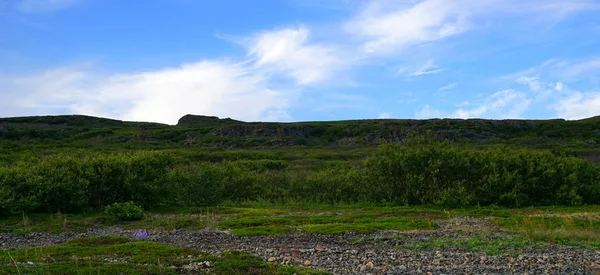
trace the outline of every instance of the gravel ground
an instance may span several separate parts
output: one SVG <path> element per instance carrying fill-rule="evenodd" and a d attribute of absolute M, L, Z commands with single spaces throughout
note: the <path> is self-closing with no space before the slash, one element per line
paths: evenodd
<path fill-rule="evenodd" d="M 484 219 L 455 217 L 449 220 L 439 221 L 440 229 L 429 231 L 401 232 L 379 232 L 367 235 L 359 234 L 346 234 L 333 236 L 295 232 L 286 235 L 270 236 L 238 237 L 219 231 L 189 231 L 149 232 L 147 240 L 180 246 L 189 247 L 216 254 L 226 250 L 234 249 L 251 252 L 274 264 L 286 264 L 304 266 L 329 271 L 333 274 L 600 274 L 600 251 L 554 245 L 518 247 L 510 247 L 500 255 L 493 255 L 456 248 L 431 248 L 420 250 L 396 249 L 398 245 L 425 241 L 435 239 L 457 239 L 474 236 L 492 239 L 504 236 L 510 237 L 512 233 L 504 232 Z M 17 236 L 10 234 L 0 234 L 0 249 L 15 249 L 34 246 L 41 246 L 61 244 L 70 239 L 102 235 L 116 235 L 134 238 L 136 231 L 129 231 L 116 228 L 92 229 L 85 233 L 66 233 L 55 235 L 43 233 L 35 233 L 25 236 Z"/>

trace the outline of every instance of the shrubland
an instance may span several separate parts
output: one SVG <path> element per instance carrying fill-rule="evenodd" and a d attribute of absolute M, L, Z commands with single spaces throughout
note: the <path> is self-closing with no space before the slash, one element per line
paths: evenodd
<path fill-rule="evenodd" d="M 600 200 L 600 167 L 583 159 L 549 151 L 517 148 L 466 148 L 443 142 L 420 139 L 404 145 L 382 145 L 378 149 L 369 151 L 358 150 L 343 158 L 324 158 L 318 150 L 300 150 L 284 153 L 272 151 L 211 151 L 143 150 L 112 152 L 93 152 L 84 150 L 43 154 L 24 153 L 12 156 L 0 166 L 0 214 L 5 216 L 32 212 L 75 213 L 98 210 L 115 203 L 131 202 L 147 209 L 153 207 L 216 206 L 227 202 L 236 203 L 257 201 L 273 203 L 300 202 L 326 204 L 342 204 L 365 203 L 387 205 L 439 205 L 448 207 L 484 206 L 493 205 L 513 207 L 560 205 L 570 206 L 597 204 Z"/>

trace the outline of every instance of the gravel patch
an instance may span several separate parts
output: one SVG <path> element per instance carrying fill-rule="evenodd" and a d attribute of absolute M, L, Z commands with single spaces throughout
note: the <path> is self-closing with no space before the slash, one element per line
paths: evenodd
<path fill-rule="evenodd" d="M 420 250 L 397 249 L 400 244 L 424 242 L 435 239 L 457 239 L 475 236 L 493 241 L 505 235 L 510 237 L 511 233 L 502 231 L 485 219 L 455 217 L 445 221 L 437 221 L 440 226 L 437 230 L 426 231 L 394 232 L 389 231 L 370 234 L 354 234 L 326 235 L 291 232 L 285 235 L 238 237 L 223 231 L 148 231 L 148 236 L 142 239 L 184 247 L 189 247 L 215 254 L 230 250 L 242 250 L 258 255 L 268 262 L 275 264 L 303 266 L 328 271 L 334 274 L 600 274 L 600 251 L 556 245 L 509 247 L 499 255 L 488 255 L 483 252 L 474 252 L 467 249 L 454 247 L 442 248 L 428 248 Z M 59 245 L 71 239 L 98 236 L 122 236 L 134 239 L 139 231 L 125 230 L 118 228 L 104 228 L 102 229 L 91 229 L 84 233 L 65 233 L 54 235 L 43 233 L 34 233 L 24 236 L 8 234 L 0 234 L 0 249 L 16 249 L 35 246 Z"/>

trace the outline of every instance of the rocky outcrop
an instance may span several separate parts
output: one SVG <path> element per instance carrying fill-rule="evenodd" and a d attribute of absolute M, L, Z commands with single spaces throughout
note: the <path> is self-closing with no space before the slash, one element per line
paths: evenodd
<path fill-rule="evenodd" d="M 306 138 L 315 138 L 311 135 L 312 131 L 312 127 L 304 125 L 289 125 L 267 124 L 258 124 L 256 125 L 238 125 L 226 127 L 215 128 L 209 132 L 210 135 L 227 137 L 227 138 L 250 137 L 281 137 Z"/>
<path fill-rule="evenodd" d="M 192 127 L 218 126 L 222 125 L 235 124 L 240 124 L 244 122 L 231 119 L 231 118 L 220 119 L 219 117 L 213 116 L 192 115 L 188 114 L 179 119 L 177 126 Z"/>

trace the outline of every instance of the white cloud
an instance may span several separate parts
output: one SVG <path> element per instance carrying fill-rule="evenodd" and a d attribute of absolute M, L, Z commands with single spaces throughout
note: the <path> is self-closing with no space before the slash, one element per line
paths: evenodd
<path fill-rule="evenodd" d="M 422 65 L 418 66 L 406 66 L 402 67 L 397 70 L 397 74 L 409 77 L 413 77 L 426 75 L 437 74 L 445 70 L 435 64 L 434 60 L 431 59 L 427 61 Z"/>
<path fill-rule="evenodd" d="M 512 8 L 513 12 L 520 12 L 524 13 L 529 12 L 534 12 L 545 16 L 552 20 L 561 20 L 570 15 L 578 12 L 598 9 L 599 3 L 595 0 L 571 0 L 567 1 L 561 0 L 541 0 L 519 1 L 515 0 L 513 1 L 509 1 L 512 5 L 508 8 Z"/>
<path fill-rule="evenodd" d="M 554 86 L 554 90 L 560 92 L 561 92 L 565 89 L 565 85 L 561 82 L 557 82 Z"/>
<path fill-rule="evenodd" d="M 575 13 L 592 9 L 598 8 L 598 2 L 594 0 L 530 0 L 526 1 L 518 0 L 427 0 L 405 1 L 373 0 L 362 6 L 358 15 L 347 22 L 346 27 L 348 32 L 359 37 L 364 40 L 363 49 L 366 53 L 390 54 L 403 50 L 410 46 L 418 45 L 437 41 L 464 33 L 478 25 L 479 21 L 486 20 L 496 15 L 506 15 L 521 16 L 528 21 L 537 20 L 544 24 L 550 21 L 561 20 Z"/>
<path fill-rule="evenodd" d="M 539 84 L 541 89 L 545 87 L 540 81 L 540 78 L 559 79 L 563 82 L 575 82 L 589 80 L 593 80 L 600 72 L 600 58 L 594 56 L 594 58 L 575 60 L 571 60 L 551 59 L 546 61 L 540 65 L 518 72 L 503 76 L 502 79 L 515 79 L 520 83 L 529 85 L 532 88 L 536 88 Z"/>
<path fill-rule="evenodd" d="M 425 105 L 415 114 L 415 118 L 421 119 L 436 118 L 441 118 L 445 116 L 443 112 L 430 106 L 431 105 Z"/>
<path fill-rule="evenodd" d="M 309 43 L 308 39 L 310 32 L 308 28 L 304 27 L 298 27 L 260 33 L 253 38 L 250 48 L 249 55 L 257 59 L 255 65 L 270 71 L 286 73 L 300 84 L 314 84 L 330 79 L 336 71 L 342 69 L 346 62 L 341 56 L 341 51 L 337 46 Z"/>
<path fill-rule="evenodd" d="M 238 63 L 219 60 L 208 60 L 186 64 L 173 68 L 164 68 L 137 73 L 129 73 L 100 76 L 91 68 L 71 67 L 52 69 L 23 76 L 0 76 L 0 89 L 18 92 L 19 96 L 10 97 L 10 102 L 22 110 L 38 113 L 76 113 L 131 120 L 163 122 L 173 124 L 186 113 L 225 116 L 245 120 L 289 120 L 288 109 L 299 96 L 304 86 L 320 84 L 337 76 L 346 63 L 340 56 L 340 51 L 333 46 L 315 44 L 308 41 L 309 31 L 305 26 L 260 33 L 247 40 L 249 60 Z"/>
<path fill-rule="evenodd" d="M 555 97 L 561 94 L 566 92 L 566 87 L 564 83 L 560 82 L 555 82 L 542 80 L 538 74 L 534 76 L 522 76 L 517 78 L 516 82 L 524 85 L 528 87 L 529 92 L 531 92 L 536 100 L 543 100 Z"/>
<path fill-rule="evenodd" d="M 299 94 L 293 91 L 275 91 L 268 88 L 268 81 L 260 72 L 250 69 L 244 65 L 218 61 L 202 61 L 196 63 L 186 64 L 179 67 L 138 73 L 103 76 L 98 76 L 92 71 L 73 68 L 56 69 L 22 77 L 0 77 L 0 86 L 9 91 L 19 91 L 19 99 L 13 102 L 18 107 L 39 113 L 76 113 L 139 121 L 150 121 L 174 124 L 182 116 L 189 113 L 232 117 L 245 120 L 288 120 L 287 110 Z"/>
<path fill-rule="evenodd" d="M 539 76 L 522 76 L 517 79 L 517 82 L 528 86 L 531 91 L 535 92 L 539 92 L 542 88 L 542 84 L 540 83 Z"/>
<path fill-rule="evenodd" d="M 482 104 L 474 108 L 468 109 L 457 109 L 452 116 L 462 118 L 490 118 L 494 119 L 503 118 L 520 118 L 523 112 L 527 110 L 532 101 L 524 94 L 513 90 L 504 90 L 495 93 L 487 97 Z"/>
<path fill-rule="evenodd" d="M 16 5 L 17 10 L 27 13 L 39 13 L 54 12 L 68 8 L 77 4 L 84 0 L 16 0 L 18 1 Z"/>
<path fill-rule="evenodd" d="M 464 107 L 469 106 L 472 104 L 468 101 L 464 101 L 460 103 L 453 105 L 456 107 Z"/>
<path fill-rule="evenodd" d="M 385 112 L 383 113 L 381 113 L 378 117 L 378 119 L 387 119 L 391 118 L 391 115 L 389 113 Z"/>
<path fill-rule="evenodd" d="M 586 60 L 570 61 L 563 60 L 561 61 L 555 60 L 547 62 L 541 66 L 537 70 L 544 71 L 549 75 L 553 77 L 562 79 L 565 81 L 578 81 L 592 78 L 597 76 L 600 71 L 600 58 L 595 58 Z"/>
<path fill-rule="evenodd" d="M 471 118 L 497 119 L 516 118 L 520 118 L 522 114 L 526 111 L 533 101 L 528 98 L 526 94 L 511 90 L 503 90 L 487 96 L 481 104 L 476 104 L 466 101 L 453 105 L 459 109 L 452 111 L 444 111 L 434 108 L 429 105 L 425 105 L 422 109 L 417 112 L 415 116 L 418 118 L 440 118 L 445 117 L 466 119 Z M 473 105 L 475 107 L 466 108 Z"/>
<path fill-rule="evenodd" d="M 555 109 L 557 112 L 559 117 L 567 119 L 580 119 L 587 118 L 600 115 L 600 92 L 593 92 L 583 93 L 574 91 L 572 95 L 559 101 Z"/>
<path fill-rule="evenodd" d="M 599 115 L 600 113 L 600 92 L 593 91 L 587 92 L 581 92 L 570 88 L 566 83 L 580 82 L 588 78 L 593 78 L 596 71 L 600 72 L 600 59 L 594 59 L 576 61 L 570 60 L 549 60 L 538 66 L 503 77 L 503 79 L 516 78 L 517 82 L 527 86 L 534 97 L 537 104 L 545 104 L 547 108 L 556 111 L 556 116 L 561 118 L 570 119 L 579 119 Z"/>
<path fill-rule="evenodd" d="M 371 1 L 358 16 L 346 24 L 349 32 L 363 37 L 367 39 L 364 45 L 364 51 L 368 53 L 380 52 L 389 53 L 408 46 L 437 40 L 464 32 L 468 27 L 464 14 L 446 1 L 442 0 L 426 0 L 413 4 L 406 2 L 397 2 Z"/>
<path fill-rule="evenodd" d="M 455 89 L 458 85 L 458 83 L 454 82 L 450 83 L 449 84 L 439 88 L 438 91 L 445 91 Z"/>

